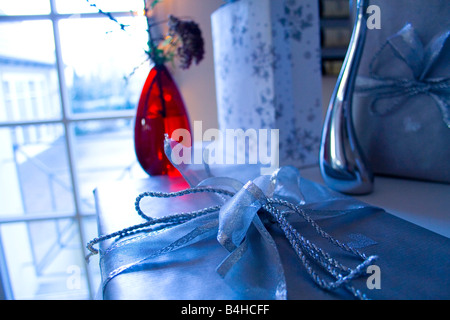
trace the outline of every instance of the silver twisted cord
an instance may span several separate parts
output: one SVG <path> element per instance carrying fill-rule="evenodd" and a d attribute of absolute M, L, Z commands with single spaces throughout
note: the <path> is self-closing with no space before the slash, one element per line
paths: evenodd
<path fill-rule="evenodd" d="M 284 233 L 314 283 L 325 290 L 330 291 L 343 287 L 351 292 L 356 298 L 364 300 L 368 298 L 364 293 L 350 285 L 351 281 L 360 276 L 377 257 L 373 256 L 368 257 L 363 253 L 339 241 L 324 231 L 302 208 L 287 201 L 275 198 L 267 198 L 266 203 L 261 207 L 272 216 Z M 113 233 L 95 238 L 88 243 L 86 247 L 90 252 L 86 257 L 87 262 L 91 256 L 100 253 L 93 246 L 103 241 L 118 237 L 122 237 L 139 232 L 151 232 L 175 226 L 189 221 L 195 218 L 220 210 L 221 205 L 212 206 L 199 210 L 179 213 L 158 218 L 149 217 L 140 209 L 140 202 L 144 197 L 165 198 L 172 198 L 191 194 L 208 192 L 224 196 L 232 197 L 236 194 L 224 189 L 205 187 L 197 187 L 175 192 L 145 192 L 138 195 L 135 202 L 135 210 L 146 222 L 126 228 Z M 311 225 L 319 235 L 341 249 L 365 260 L 354 269 L 344 266 L 316 245 L 303 237 L 285 218 L 292 212 L 297 213 Z M 335 281 L 328 281 L 320 277 L 311 266 L 307 256 L 313 260 L 335 279 Z M 292 211 L 280 211 L 276 206 L 285 207 Z"/>
<path fill-rule="evenodd" d="M 267 203 L 262 207 L 273 216 L 284 233 L 308 273 L 314 282 L 320 287 L 325 290 L 332 291 L 342 286 L 351 292 L 357 299 L 366 300 L 369 298 L 363 293 L 349 284 L 352 280 L 360 276 L 366 269 L 377 257 L 372 255 L 368 258 L 362 253 L 337 240 L 321 229 L 319 225 L 304 212 L 300 207 L 283 200 L 270 198 L 272 199 L 267 199 Z M 313 226 L 317 233 L 341 249 L 357 256 L 365 261 L 360 264 L 354 269 L 349 268 L 341 264 L 320 248 L 303 237 L 298 232 L 286 219 L 286 212 L 281 213 L 274 205 L 281 205 L 287 207 L 297 213 Z M 327 272 L 337 280 L 334 281 L 328 281 L 322 278 L 314 271 L 309 262 L 306 256 L 307 255 L 321 266 Z M 339 271 L 347 272 L 347 275 L 342 275 Z"/>
<path fill-rule="evenodd" d="M 158 218 L 152 218 L 143 213 L 140 207 L 140 202 L 144 197 L 165 198 L 172 198 L 191 194 L 208 192 L 232 197 L 234 193 L 227 190 L 207 187 L 200 187 L 198 188 L 192 188 L 176 192 L 145 192 L 138 195 L 135 202 L 135 209 L 138 214 L 147 221 L 143 223 L 136 225 L 105 235 L 97 237 L 87 243 L 86 247 L 89 251 L 89 253 L 86 257 L 86 261 L 89 261 L 90 257 L 99 253 L 99 250 L 94 248 L 94 245 L 107 240 L 118 237 L 123 237 L 130 234 L 142 231 L 146 228 L 160 224 L 161 226 L 155 229 L 147 230 L 151 232 L 162 229 L 175 226 L 201 216 L 220 210 L 221 205 L 212 206 L 199 210 L 179 213 Z"/>

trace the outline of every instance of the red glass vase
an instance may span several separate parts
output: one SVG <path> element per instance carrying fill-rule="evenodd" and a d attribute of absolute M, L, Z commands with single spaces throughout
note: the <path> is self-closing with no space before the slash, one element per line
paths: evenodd
<path fill-rule="evenodd" d="M 184 102 L 176 84 L 167 68 L 163 65 L 155 65 L 150 71 L 142 90 L 136 114 L 134 138 L 136 155 L 139 163 L 146 173 L 150 175 L 159 175 L 180 176 L 178 170 L 174 167 L 166 156 L 164 150 L 164 143 L 165 133 L 171 137 L 174 130 L 181 128 L 185 129 L 191 132 L 190 123 Z M 184 143 L 191 143 L 187 141 Z"/>

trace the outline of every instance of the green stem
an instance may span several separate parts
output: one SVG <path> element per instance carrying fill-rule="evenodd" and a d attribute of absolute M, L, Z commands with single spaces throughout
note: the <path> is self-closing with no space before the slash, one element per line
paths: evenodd
<path fill-rule="evenodd" d="M 149 55 L 152 60 L 152 54 L 154 54 L 156 48 L 151 32 L 151 21 L 150 17 L 148 13 L 149 12 L 149 8 L 147 6 L 147 0 L 143 0 L 144 2 L 144 12 L 146 17 L 147 25 L 147 30 L 149 37 L 148 41 L 149 51 Z"/>
<path fill-rule="evenodd" d="M 148 0 L 143 0 L 144 2 L 144 10 L 146 18 L 147 24 L 147 29 L 149 38 L 148 39 L 148 43 L 149 49 L 148 54 L 151 60 L 156 64 L 163 64 L 165 60 L 164 57 L 161 57 L 158 51 L 156 43 L 151 31 L 153 26 L 154 26 L 160 23 L 158 22 L 155 23 L 149 13 L 150 10 L 147 4 Z"/>

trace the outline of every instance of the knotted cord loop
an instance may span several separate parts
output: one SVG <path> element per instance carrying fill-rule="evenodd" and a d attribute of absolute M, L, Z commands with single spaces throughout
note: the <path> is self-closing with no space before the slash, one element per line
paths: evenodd
<path fill-rule="evenodd" d="M 430 71 L 434 65 L 438 62 L 447 41 L 450 37 L 450 30 L 447 29 L 433 37 L 428 45 L 424 46 L 421 41 L 412 25 L 408 23 L 402 29 L 392 36 L 388 38 L 374 55 L 369 64 L 369 76 L 358 76 L 356 83 L 355 92 L 367 96 L 372 96 L 369 106 L 370 113 L 380 116 L 385 116 L 405 105 L 405 99 L 424 94 L 432 98 L 441 112 L 443 121 L 448 128 L 450 128 L 450 106 L 448 103 L 448 99 L 450 92 L 450 79 L 448 76 L 440 77 L 434 77 L 430 75 Z M 385 61 L 381 58 L 386 49 L 390 48 L 394 55 L 394 58 L 406 64 L 412 72 L 412 77 L 403 77 L 393 76 L 383 73 L 375 68 L 376 64 Z"/>
<path fill-rule="evenodd" d="M 135 202 L 135 210 L 143 219 L 147 220 L 147 222 L 136 225 L 105 235 L 95 238 L 89 242 L 86 247 L 90 252 L 86 257 L 86 261 L 88 262 L 91 256 L 98 254 L 99 250 L 94 248 L 93 246 L 99 243 L 113 238 L 122 237 L 146 228 L 156 225 L 161 225 L 157 228 L 147 230 L 147 232 L 153 232 L 162 229 L 175 226 L 206 214 L 218 211 L 221 206 L 219 205 L 208 207 L 200 210 L 178 213 L 158 218 L 153 218 L 147 215 L 141 210 L 140 205 L 141 200 L 145 197 L 162 198 L 171 198 L 198 193 L 212 193 L 231 197 L 235 194 L 227 190 L 207 187 L 199 187 L 173 192 L 144 192 L 138 195 Z"/>
<path fill-rule="evenodd" d="M 250 182 L 244 187 L 258 195 L 261 210 L 269 213 L 284 233 L 314 283 L 324 290 L 332 291 L 342 287 L 350 291 L 353 296 L 359 299 L 368 299 L 366 295 L 352 286 L 350 282 L 363 274 L 368 266 L 377 259 L 377 256 L 367 256 L 359 251 L 339 241 L 327 233 L 303 210 L 301 205 L 296 205 L 290 202 L 276 198 L 268 198 L 254 183 Z M 121 237 L 137 232 L 144 232 L 151 233 L 159 230 L 173 227 L 210 213 L 219 211 L 224 205 L 220 204 L 194 211 L 178 213 L 158 218 L 153 218 L 147 215 L 141 210 L 140 203 L 144 197 L 163 198 L 172 198 L 197 193 L 210 193 L 230 197 L 234 197 L 236 193 L 221 188 L 197 187 L 175 192 L 144 192 L 137 196 L 135 203 L 136 211 L 146 222 L 126 228 L 116 232 L 93 239 L 87 244 L 87 248 L 90 252 L 85 259 L 100 252 L 92 246 L 98 243 L 112 238 Z M 294 213 L 297 214 L 310 224 L 320 236 L 342 250 L 354 255 L 364 261 L 353 269 L 343 265 L 309 240 L 305 239 L 288 221 L 286 217 Z M 328 281 L 320 277 L 312 267 L 307 257 L 315 262 L 335 280 Z M 284 208 L 283 212 L 280 208 Z"/>

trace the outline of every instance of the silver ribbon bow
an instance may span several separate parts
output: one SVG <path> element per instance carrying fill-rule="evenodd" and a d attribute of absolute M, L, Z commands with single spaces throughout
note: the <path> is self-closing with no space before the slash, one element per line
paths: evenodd
<path fill-rule="evenodd" d="M 277 247 L 273 238 L 266 228 L 267 224 L 276 223 L 283 232 L 314 283 L 324 290 L 334 290 L 341 287 L 350 291 L 358 299 L 368 299 L 364 293 L 352 286 L 351 281 L 365 273 L 366 268 L 378 257 L 367 256 L 353 247 L 339 241 L 321 229 L 312 217 L 326 218 L 365 209 L 370 207 L 348 197 L 332 194 L 317 184 L 303 185 L 308 193 L 314 193 L 318 203 L 305 203 L 300 186 L 300 175 L 297 169 L 290 167 L 282 167 L 271 176 L 261 176 L 245 184 L 232 178 L 220 177 L 207 178 L 196 186 L 182 191 L 169 193 L 157 192 L 144 192 L 137 197 L 135 205 L 137 212 L 146 222 L 92 240 L 87 246 L 92 255 L 100 252 L 92 246 L 102 241 L 113 238 L 121 238 L 102 253 L 100 262 L 102 271 L 103 288 L 115 277 L 123 273 L 138 270 L 152 259 L 196 243 L 204 239 L 215 236 L 219 242 L 229 253 L 218 267 L 216 271 L 230 286 L 247 294 L 253 290 L 251 297 L 261 299 L 287 299 L 287 293 L 285 275 Z M 211 206 L 197 211 L 174 214 L 159 218 L 148 217 L 140 208 L 140 202 L 145 197 L 169 198 L 187 195 L 194 193 L 205 193 L 211 195 Z M 339 248 L 362 260 L 356 267 L 352 268 L 343 265 L 329 254 L 301 235 L 288 220 L 294 216 L 306 220 L 318 234 Z M 312 267 L 311 262 L 320 267 L 324 277 Z"/>
<path fill-rule="evenodd" d="M 378 115 L 385 115 L 393 111 L 403 105 L 406 99 L 422 94 L 426 94 L 432 98 L 441 111 L 443 120 L 448 128 L 450 128 L 450 107 L 448 103 L 448 99 L 450 94 L 450 77 L 434 77 L 430 76 L 430 71 L 438 59 L 446 42 L 450 35 L 450 30 L 440 33 L 433 38 L 428 45 L 424 47 L 416 32 L 411 24 L 406 24 L 399 32 L 390 37 L 386 41 L 374 56 L 369 66 L 369 77 L 359 76 L 356 81 L 355 92 L 360 94 L 369 95 L 374 97 L 370 105 L 371 112 Z M 375 64 L 381 62 L 380 58 L 388 47 L 391 49 L 395 57 L 405 63 L 411 71 L 412 76 L 405 78 L 400 78 L 380 75 L 375 72 Z M 389 99 L 389 103 L 385 102 Z"/>

